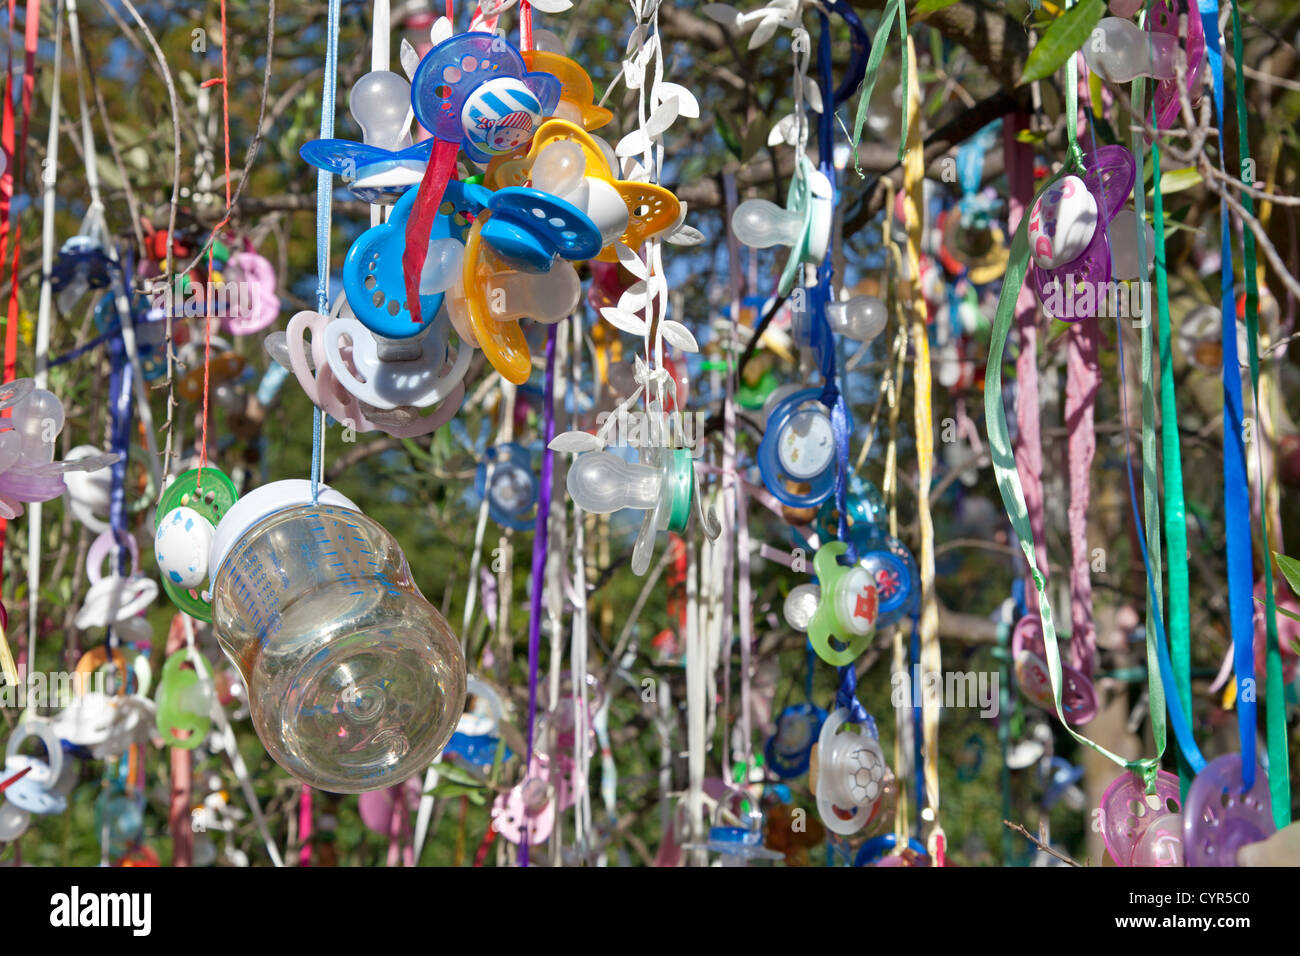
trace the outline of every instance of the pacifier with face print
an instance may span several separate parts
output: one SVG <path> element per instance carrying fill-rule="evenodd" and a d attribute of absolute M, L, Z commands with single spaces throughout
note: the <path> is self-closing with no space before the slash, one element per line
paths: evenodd
<path fill-rule="evenodd" d="M 600 234 L 599 262 L 618 262 L 617 242 L 635 251 L 649 239 L 670 231 L 682 218 L 682 205 L 669 190 L 653 184 L 622 180 L 616 175 L 617 163 L 607 145 L 571 122 L 558 119 L 548 121 L 539 129 L 527 158 L 529 173 L 533 187 L 566 200 L 582 211 L 595 225 Z"/>
<path fill-rule="evenodd" d="M 846 666 L 859 656 L 875 634 L 879 609 L 878 590 L 868 571 L 860 565 L 844 566 L 838 560 L 848 550 L 845 542 L 831 541 L 819 548 L 814 558 L 814 568 L 819 584 L 816 606 L 805 626 L 810 644 L 821 659 L 832 666 Z M 800 596 L 795 604 L 787 597 L 787 621 L 796 628 L 807 609 L 809 591 L 797 589 Z"/>
<path fill-rule="evenodd" d="M 1178 776 L 1160 769 L 1157 776 L 1155 793 L 1147 796 L 1141 776 L 1131 771 L 1125 771 L 1111 782 L 1100 800 L 1101 830 L 1107 851 L 1117 866 L 1158 866 L 1183 865 L 1181 801 Z"/>
<path fill-rule="evenodd" d="M 786 295 L 793 289 L 801 264 L 819 264 L 829 248 L 833 219 L 833 187 L 829 179 L 801 153 L 790 185 L 785 210 L 767 200 L 755 199 L 745 201 L 736 208 L 731 219 L 732 231 L 740 242 L 752 248 L 766 248 L 776 245 L 790 246 L 790 252 L 778 284 L 779 294 Z"/>
<path fill-rule="evenodd" d="M 537 482 L 532 469 L 530 455 L 524 447 L 514 442 L 487 448 L 476 472 L 475 491 L 478 496 L 487 498 L 490 516 L 496 524 L 516 530 L 528 530 L 534 527 L 537 498 Z"/>
<path fill-rule="evenodd" d="M 850 729 L 850 710 L 840 707 L 828 716 L 821 729 L 814 759 L 815 793 L 819 815 L 827 829 L 841 836 L 847 836 L 862 830 L 872 817 L 874 808 L 883 793 L 889 770 L 885 757 L 877 739 L 862 730 Z"/>
<path fill-rule="evenodd" d="M 198 620 L 211 622 L 211 604 L 206 585 L 209 574 L 209 554 L 216 526 L 239 497 L 228 476 L 211 466 L 184 472 L 169 484 L 160 499 L 155 519 L 156 530 L 154 548 L 164 591 L 178 608 Z"/>
<path fill-rule="evenodd" d="M 1012 651 L 1017 685 L 1027 700 L 1050 713 L 1055 713 L 1056 709 L 1047 662 L 1041 621 L 1037 613 L 1029 613 L 1015 625 L 1012 635 Z M 1085 724 L 1095 716 L 1097 711 L 1097 698 L 1092 683 L 1083 673 L 1062 662 L 1061 667 L 1062 693 L 1062 711 L 1067 722 L 1074 725 Z"/>
<path fill-rule="evenodd" d="M 1040 302 L 1051 315 L 1067 322 L 1097 315 L 1098 300 L 1113 275 L 1108 227 L 1123 207 L 1136 179 L 1133 155 L 1122 146 L 1108 145 L 1083 155 L 1083 175 L 1066 175 L 1039 195 L 1029 210 L 1028 239 L 1032 260 L 1031 281 Z"/>
<path fill-rule="evenodd" d="M 133 535 L 124 534 L 124 542 L 130 557 L 130 570 L 128 574 L 112 574 L 105 576 L 102 572 L 104 560 L 117 556 L 114 552 L 120 549 L 111 531 L 97 537 L 87 551 L 86 570 L 91 586 L 75 619 L 75 626 L 81 630 L 111 626 L 143 612 L 157 599 L 158 583 L 140 574 L 138 567 L 138 545 Z"/>
<path fill-rule="evenodd" d="M 474 162 L 484 164 L 494 156 L 509 153 L 527 144 L 544 118 L 553 114 L 561 94 L 561 81 L 544 72 L 530 72 L 518 50 L 498 35 L 472 32 L 453 36 L 432 48 L 422 59 L 412 81 L 411 101 L 417 121 L 438 140 L 459 144 Z"/>
<path fill-rule="evenodd" d="M 836 470 L 835 442 L 829 412 L 820 400 L 821 389 L 811 388 L 784 393 L 779 389 L 769 396 L 765 427 L 758 451 L 758 462 L 764 485 L 783 504 L 796 508 L 815 506 L 827 499 L 833 492 Z M 801 485 L 806 486 L 806 491 L 794 490 Z"/>
<path fill-rule="evenodd" d="M 776 731 L 766 744 L 764 751 L 768 767 L 782 779 L 790 779 L 800 776 L 808 771 L 812 747 L 816 741 L 827 715 L 825 710 L 810 702 L 786 707 L 778 717 Z"/>
<path fill-rule="evenodd" d="M 354 196 L 366 202 L 390 205 L 396 202 L 414 185 L 420 182 L 429 159 L 432 143 L 428 141 L 412 145 L 410 130 L 411 114 L 411 84 L 399 74 L 386 70 L 376 70 L 359 77 L 349 94 L 349 110 L 363 132 L 364 143 L 338 139 L 314 140 L 303 145 L 299 153 L 310 165 L 340 176 Z"/>

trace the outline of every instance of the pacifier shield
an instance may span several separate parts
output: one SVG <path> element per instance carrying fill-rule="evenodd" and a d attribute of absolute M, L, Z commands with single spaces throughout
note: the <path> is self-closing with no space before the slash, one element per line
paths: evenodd
<path fill-rule="evenodd" d="M 1242 763 L 1240 754 L 1230 752 L 1210 761 L 1191 783 L 1183 810 L 1183 842 L 1186 866 L 1237 866 L 1237 850 L 1248 844 L 1263 841 L 1275 832 L 1267 773 L 1257 766 L 1253 788 L 1243 792 Z"/>

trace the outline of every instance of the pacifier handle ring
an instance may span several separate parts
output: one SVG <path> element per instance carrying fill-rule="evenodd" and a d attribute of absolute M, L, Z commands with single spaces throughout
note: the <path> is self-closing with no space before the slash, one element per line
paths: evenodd
<path fill-rule="evenodd" d="M 11 758 L 19 755 L 19 744 L 31 737 L 37 737 L 44 743 L 47 753 L 47 762 L 50 782 L 57 781 L 63 768 L 64 754 L 61 740 L 51 725 L 43 721 L 32 720 L 18 724 L 9 739 L 5 752 L 5 763 Z"/>
<path fill-rule="evenodd" d="M 83 654 L 75 667 L 73 678 L 74 694 L 79 698 L 87 693 L 87 681 L 89 676 L 109 661 L 109 651 L 106 645 L 99 645 Z M 121 683 L 117 696 L 125 698 L 128 679 L 128 669 L 124 655 L 119 648 L 113 648 L 112 653 L 112 663 L 118 670 Z"/>
<path fill-rule="evenodd" d="M 112 550 L 116 545 L 125 544 L 131 556 L 130 573 L 124 577 L 134 578 L 138 575 L 139 547 L 135 537 L 127 532 L 123 532 L 124 540 L 119 542 L 111 529 L 102 533 L 93 541 L 88 550 L 86 560 L 86 572 L 92 586 L 99 583 L 103 578 L 103 563 L 112 555 Z"/>
<path fill-rule="evenodd" d="M 322 391 L 318 384 L 318 378 L 313 376 L 307 361 L 303 335 L 305 329 L 312 333 L 313 358 L 317 358 L 316 367 L 318 377 L 325 362 L 322 343 L 319 357 L 317 357 L 317 344 L 323 324 L 319 313 L 312 311 L 300 311 L 291 318 L 286 329 L 286 347 L 288 351 L 293 373 L 309 399 L 314 405 L 322 406 L 321 397 Z"/>

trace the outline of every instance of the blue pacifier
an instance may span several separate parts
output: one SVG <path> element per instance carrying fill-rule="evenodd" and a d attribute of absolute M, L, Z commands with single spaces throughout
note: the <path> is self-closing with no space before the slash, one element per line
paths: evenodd
<path fill-rule="evenodd" d="M 765 744 L 765 754 L 767 765 L 782 779 L 789 779 L 803 775 L 809 770 L 812 746 L 817 742 L 821 727 L 827 716 L 826 711 L 810 702 L 786 707 L 778 718 L 776 732 Z"/>
<path fill-rule="evenodd" d="M 494 192 L 487 205 L 492 215 L 482 226 L 481 237 L 506 263 L 516 269 L 535 273 L 548 271 L 556 256 L 573 261 L 588 260 L 599 254 L 603 245 L 600 230 L 589 217 L 571 203 L 539 190 L 527 187 L 507 187 Z"/>
<path fill-rule="evenodd" d="M 485 164 L 494 156 L 505 155 L 526 146 L 543 120 L 553 114 L 561 95 L 561 83 L 548 73 L 528 72 L 520 52 L 501 37 L 489 33 L 470 32 L 453 36 L 426 52 L 414 74 L 410 101 L 417 121 L 437 139 L 459 144 L 474 163 Z"/>
<path fill-rule="evenodd" d="M 416 199 L 417 191 L 411 188 L 396 204 L 388 221 L 370 228 L 354 241 L 345 260 L 343 272 L 345 294 L 355 316 L 375 335 L 391 339 L 409 338 L 422 332 L 435 318 L 443 303 L 444 292 L 454 279 L 454 268 L 433 285 L 442 287 L 425 294 L 426 282 L 422 279 L 420 301 L 421 322 L 415 323 L 407 306 L 402 261 L 406 240 L 406 225 Z M 454 245 L 462 244 L 470 216 L 480 211 L 489 194 L 482 187 L 467 185 L 453 179 L 448 185 L 431 230 L 430 256 L 449 240 Z"/>
<path fill-rule="evenodd" d="M 770 397 L 776 399 L 766 417 L 766 425 L 758 451 L 758 462 L 764 485 L 781 503 L 794 508 L 814 506 L 826 500 L 833 493 L 836 470 L 835 446 L 829 411 L 820 403 L 821 388 L 810 388 L 787 394 L 782 397 L 779 390 Z M 808 492 L 797 492 L 790 486 L 803 482 L 809 486 Z"/>
<path fill-rule="evenodd" d="M 515 443 L 506 443 L 487 449 L 476 473 L 474 490 L 481 497 L 486 495 L 490 518 L 499 525 L 521 531 L 533 529 L 537 499 L 537 482 L 531 467 L 531 457 L 525 448 Z M 491 470 L 490 487 L 488 483 L 489 466 Z"/>

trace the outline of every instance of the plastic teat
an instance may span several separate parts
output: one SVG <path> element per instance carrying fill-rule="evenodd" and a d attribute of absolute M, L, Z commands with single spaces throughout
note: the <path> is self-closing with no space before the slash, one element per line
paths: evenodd
<path fill-rule="evenodd" d="M 1139 278 L 1141 274 L 1149 274 L 1153 268 L 1155 252 L 1155 239 L 1153 227 L 1144 221 L 1146 265 L 1145 270 L 1140 270 L 1137 236 L 1138 219 L 1135 210 L 1125 209 L 1116 214 L 1108 230 L 1110 242 L 1113 279 L 1126 280 Z"/>
<path fill-rule="evenodd" d="M 14 406 L 12 412 L 11 425 L 21 437 L 19 456 L 24 463 L 30 465 L 50 464 L 53 460 L 55 439 L 62 429 L 64 422 L 64 410 L 61 402 L 56 395 L 44 389 L 34 389 L 28 397 Z"/>
<path fill-rule="evenodd" d="M 464 245 L 454 237 L 430 240 L 424 266 L 421 273 L 419 290 L 421 295 L 434 295 L 445 292 L 454 286 L 462 271 L 464 255 Z"/>
<path fill-rule="evenodd" d="M 661 478 L 659 471 L 645 465 L 629 463 L 614 453 L 603 451 L 594 451 L 579 456 L 570 468 L 566 481 L 567 488 L 574 502 L 585 511 L 596 514 L 609 514 L 625 508 L 647 510 L 655 507 L 659 497 Z"/>
<path fill-rule="evenodd" d="M 586 161 L 582 148 L 575 141 L 560 140 L 550 144 L 538 154 L 531 167 L 531 176 L 534 187 L 556 196 L 563 198 L 578 188 L 586 174 Z"/>
<path fill-rule="evenodd" d="M 826 314 L 832 331 L 852 340 L 864 343 L 872 341 L 883 331 L 887 321 L 887 313 L 884 303 L 874 296 L 863 295 L 852 298 L 845 302 L 831 302 L 826 307 Z"/>
<path fill-rule="evenodd" d="M 566 317 L 575 309 L 581 296 L 581 283 L 575 268 L 569 262 L 557 261 L 549 272 L 538 274 L 521 273 L 512 270 L 497 274 L 487 281 L 485 293 L 490 315 L 498 321 L 526 318 L 549 324 L 557 322 Z"/>
<path fill-rule="evenodd" d="M 409 82 L 397 73 L 383 70 L 367 73 L 358 79 L 349 94 L 349 109 L 362 130 L 365 144 L 384 149 L 399 150 L 411 145 L 409 130 L 411 103 L 411 88 Z"/>
<path fill-rule="evenodd" d="M 1132 21 L 1118 17 L 1107 17 L 1100 20 L 1083 48 L 1083 54 L 1089 68 L 1103 79 L 1113 83 L 1126 83 L 1142 75 L 1161 80 L 1175 78 L 1176 57 L 1179 46 L 1177 36 L 1145 31 Z"/>
<path fill-rule="evenodd" d="M 767 200 L 753 199 L 741 203 L 733 214 L 731 223 L 733 231 L 740 242 L 753 248 L 766 248 L 778 244 L 792 246 L 799 242 L 804 226 L 804 217 L 800 212 L 784 209 Z"/>

